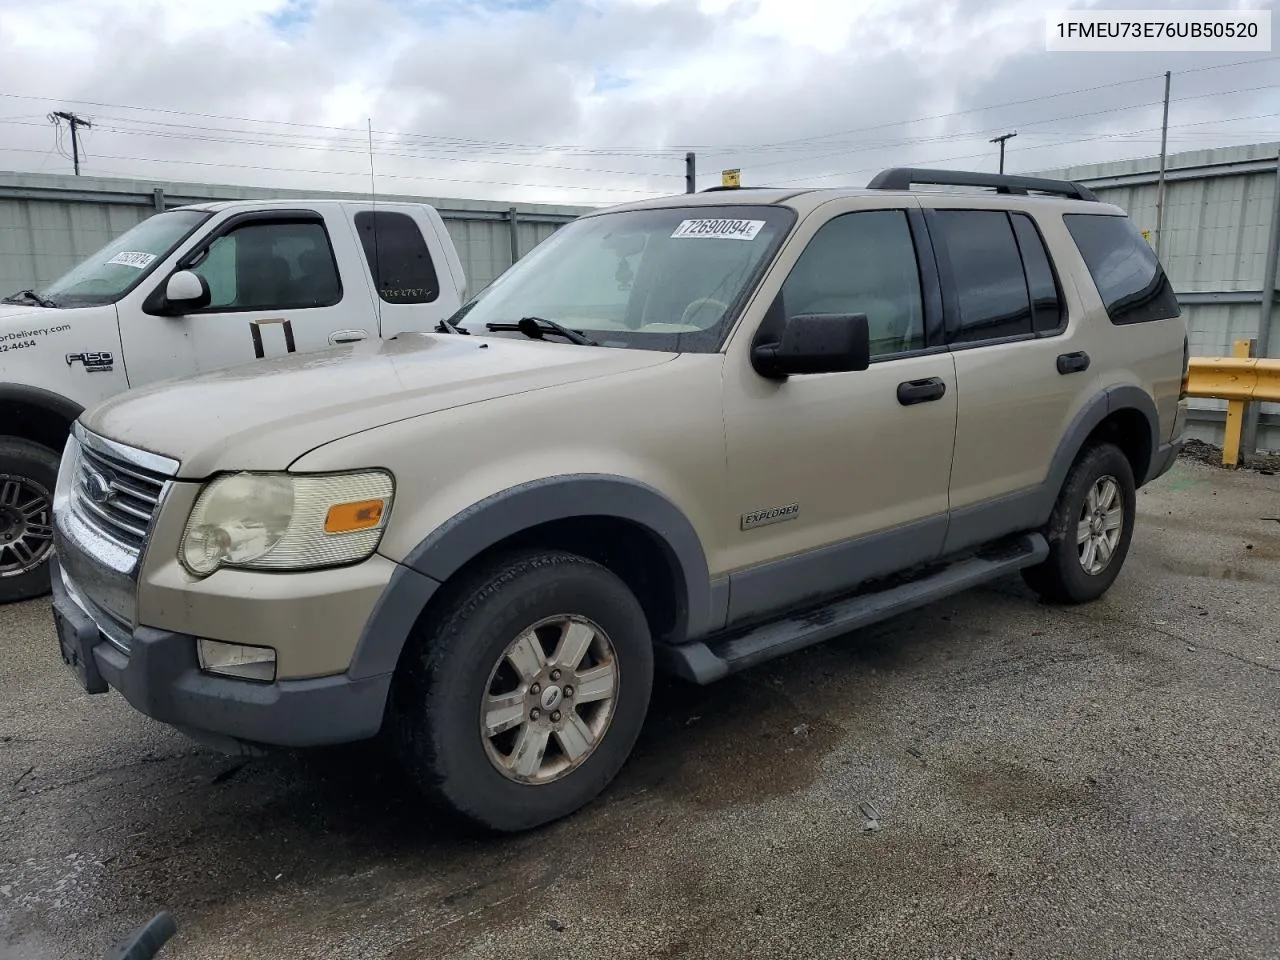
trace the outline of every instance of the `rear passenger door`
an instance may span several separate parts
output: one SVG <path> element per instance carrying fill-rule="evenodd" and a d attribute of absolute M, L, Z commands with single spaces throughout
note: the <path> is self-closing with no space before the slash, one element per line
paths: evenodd
<path fill-rule="evenodd" d="M 1091 393 L 1093 379 L 1081 354 L 1079 323 L 1071 323 L 1072 308 L 1037 221 L 1027 213 L 993 209 L 942 208 L 943 202 L 926 214 L 938 257 L 946 304 L 947 339 L 955 361 L 958 386 L 957 430 L 950 485 L 951 518 L 945 550 L 957 550 L 1028 526 L 1029 494 L 1045 480 L 1052 457 L 1083 397 Z"/>
<path fill-rule="evenodd" d="M 379 208 L 354 211 L 353 223 L 369 273 L 373 279 L 375 294 L 381 302 L 377 305 L 379 333 L 384 339 L 402 332 L 428 332 L 444 317 L 452 313 L 456 305 L 448 306 L 441 301 L 441 281 L 429 247 L 417 222 L 407 212 Z M 442 263 L 441 267 L 448 279 L 448 267 Z"/>

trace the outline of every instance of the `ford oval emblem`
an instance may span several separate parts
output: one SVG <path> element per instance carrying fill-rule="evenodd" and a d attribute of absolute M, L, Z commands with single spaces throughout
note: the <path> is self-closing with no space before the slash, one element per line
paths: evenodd
<path fill-rule="evenodd" d="M 102 474 L 94 470 L 86 470 L 83 482 L 83 488 L 86 496 L 91 502 L 101 505 L 105 504 L 111 499 L 112 491 L 109 480 Z"/>

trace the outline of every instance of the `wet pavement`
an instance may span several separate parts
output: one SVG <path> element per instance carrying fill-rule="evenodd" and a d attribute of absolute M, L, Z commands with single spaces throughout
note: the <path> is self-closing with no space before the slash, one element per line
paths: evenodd
<path fill-rule="evenodd" d="M 164 907 L 181 928 L 162 958 L 479 957 L 1129 958 L 1276 958 L 1280 949 L 1280 478 L 1183 462 L 1139 497 L 1141 519 L 1127 566 L 1109 596 L 1086 608 L 1042 607 L 1015 577 L 704 688 L 661 681 L 638 751 L 607 793 L 580 814 L 531 834 L 497 838 L 464 834 L 421 809 L 409 788 L 367 747 L 247 760 L 216 755 L 134 712 L 116 695 L 85 697 L 58 661 L 45 601 L 0 608 L 0 959 L 88 958 Z"/>

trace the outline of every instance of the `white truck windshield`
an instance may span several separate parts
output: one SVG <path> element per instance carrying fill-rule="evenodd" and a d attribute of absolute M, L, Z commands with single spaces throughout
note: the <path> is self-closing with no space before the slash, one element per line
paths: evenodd
<path fill-rule="evenodd" d="M 189 234 L 211 215 L 207 212 L 195 210 L 176 210 L 154 215 L 121 235 L 40 291 L 40 295 L 56 307 L 78 307 L 113 303 L 130 291 Z"/>

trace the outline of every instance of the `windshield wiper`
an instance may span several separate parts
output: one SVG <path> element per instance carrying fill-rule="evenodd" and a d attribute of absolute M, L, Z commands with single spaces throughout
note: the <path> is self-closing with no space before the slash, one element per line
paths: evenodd
<path fill-rule="evenodd" d="M 533 339 L 542 339 L 546 333 L 552 333 L 563 337 L 573 343 L 581 345 L 599 346 L 598 342 L 577 331 L 572 330 L 554 321 L 539 317 L 523 317 L 518 323 L 487 323 L 485 328 L 491 331 L 518 331 Z"/>
<path fill-rule="evenodd" d="M 43 308 L 56 308 L 57 304 L 50 300 L 41 296 L 30 289 L 26 289 L 4 298 L 3 302 L 8 303 L 15 303 L 29 302 L 34 303 Z"/>
<path fill-rule="evenodd" d="M 470 331 L 459 327 L 454 324 L 447 319 L 442 319 L 437 325 L 434 332 L 462 335 L 470 335 Z"/>

